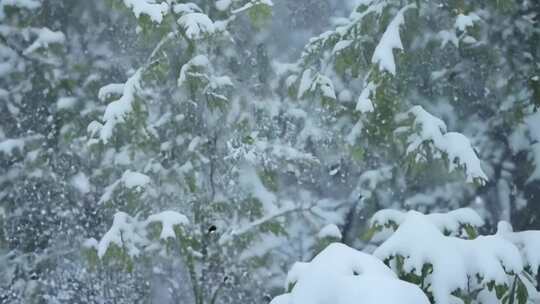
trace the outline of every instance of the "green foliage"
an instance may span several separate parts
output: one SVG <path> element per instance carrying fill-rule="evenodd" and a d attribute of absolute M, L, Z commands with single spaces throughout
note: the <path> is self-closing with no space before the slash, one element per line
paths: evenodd
<path fill-rule="evenodd" d="M 269 5 L 262 3 L 257 3 L 250 8 L 249 8 L 247 13 L 249 17 L 251 22 L 256 29 L 260 30 L 264 28 L 270 20 L 270 19 L 272 15 L 272 9 Z"/>

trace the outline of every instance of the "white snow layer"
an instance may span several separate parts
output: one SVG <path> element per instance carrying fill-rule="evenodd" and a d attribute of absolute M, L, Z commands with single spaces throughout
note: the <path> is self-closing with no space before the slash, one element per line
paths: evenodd
<path fill-rule="evenodd" d="M 535 230 L 528 231 L 514 232 L 512 227 L 509 222 L 502 221 L 498 223 L 497 231 L 497 235 L 501 236 L 505 239 L 511 242 L 520 249 L 524 263 L 530 267 L 531 272 L 535 275 L 537 275 L 540 265 L 540 231 Z"/>
<path fill-rule="evenodd" d="M 466 225 L 470 225 L 472 227 L 480 227 L 484 225 L 483 219 L 471 208 L 461 208 L 445 213 L 434 213 L 426 214 L 425 218 L 438 228 L 440 232 L 458 236 L 461 234 L 461 228 Z M 407 212 L 391 209 L 384 209 L 375 213 L 371 219 L 369 224 L 384 226 L 393 223 L 398 226 L 402 224 L 407 218 L 409 216 Z"/>
<path fill-rule="evenodd" d="M 74 107 L 77 103 L 77 99 L 73 97 L 60 97 L 57 101 L 57 109 L 70 109 Z"/>
<path fill-rule="evenodd" d="M 339 304 L 429 304 L 428 299 L 417 286 L 397 279 L 395 274 L 379 260 L 370 255 L 361 252 L 339 243 L 333 243 L 315 257 L 311 262 L 305 263 L 300 262 L 294 264 L 287 277 L 287 288 L 293 284 L 295 284 L 290 292 L 272 299 L 271 304 L 326 304 L 330 303 Z"/>
<path fill-rule="evenodd" d="M 178 19 L 178 23 L 184 30 L 188 39 L 197 40 L 213 34 L 215 32 L 215 28 L 214 24 L 210 18 L 206 15 L 201 13 L 187 13 Z"/>
<path fill-rule="evenodd" d="M 146 219 L 146 224 L 154 223 L 156 222 L 162 224 L 162 230 L 160 236 L 161 239 L 174 238 L 175 236 L 174 230 L 174 226 L 179 225 L 188 225 L 189 222 L 186 216 L 177 212 L 168 210 L 169 211 L 164 211 L 160 213 L 149 216 L 147 220 Z"/>
<path fill-rule="evenodd" d="M 270 0 L 251 0 L 241 7 L 237 9 L 231 11 L 231 13 L 236 14 L 240 13 L 244 11 L 248 10 L 257 5 L 263 5 L 271 7 L 273 6 L 273 2 Z"/>
<path fill-rule="evenodd" d="M 374 110 L 374 106 L 371 99 L 371 95 L 374 94 L 377 87 L 373 82 L 368 82 L 367 84 L 362 91 L 358 99 L 356 106 L 356 110 L 361 112 L 362 113 L 373 112 Z"/>
<path fill-rule="evenodd" d="M 404 22 L 404 12 L 409 9 L 417 7 L 413 4 L 409 4 L 398 11 L 398 12 L 386 29 L 374 51 L 372 59 L 372 64 L 378 64 L 381 71 L 386 70 L 394 76 L 396 72 L 395 59 L 394 61 L 393 50 L 396 49 L 403 50 L 403 46 L 400 37 L 399 31 L 400 27 Z"/>
<path fill-rule="evenodd" d="M 98 132 L 101 140 L 106 143 L 109 141 L 113 134 L 116 125 L 125 121 L 126 116 L 133 110 L 133 104 L 135 100 L 136 93 L 141 89 L 140 86 L 141 70 L 137 70 L 126 82 L 123 86 L 119 84 L 108 85 L 100 89 L 98 94 L 100 99 L 105 99 L 110 93 L 118 93 L 121 87 L 122 95 L 118 100 L 116 100 L 107 105 L 103 117 L 104 125 L 94 121 L 89 125 L 88 130 L 91 134 Z"/>
<path fill-rule="evenodd" d="M 199 6 L 194 3 L 178 3 L 173 6 L 173 11 L 178 14 L 182 14 L 200 12 L 198 13 L 202 12 L 202 10 Z"/>
<path fill-rule="evenodd" d="M 339 228 L 334 224 L 329 224 L 325 226 L 319 231 L 319 232 L 317 236 L 320 238 L 332 238 L 341 239 L 342 237 L 342 235 Z"/>
<path fill-rule="evenodd" d="M 467 27 L 471 27 L 474 26 L 474 23 L 481 20 L 479 16 L 474 13 L 471 13 L 467 15 L 461 14 L 459 14 L 455 22 L 455 28 L 461 31 L 465 31 Z"/>
<path fill-rule="evenodd" d="M 41 48 L 47 48 L 51 44 L 59 44 L 64 43 L 65 39 L 65 35 L 59 31 L 53 31 L 45 27 L 41 28 L 35 28 L 30 31 L 37 36 L 33 43 L 24 50 L 22 54 L 26 55 L 30 54 Z"/>
<path fill-rule="evenodd" d="M 481 236 L 471 240 L 444 235 L 436 224 L 440 220 L 431 218 L 415 211 L 409 211 L 401 221 L 401 223 L 393 235 L 374 251 L 374 255 L 382 260 L 392 260 L 398 256 L 403 257 L 402 270 L 406 272 L 413 272 L 417 275 L 422 275 L 423 266 L 429 263 L 432 267 L 432 272 L 427 274 L 427 281 L 431 286 L 427 289 L 432 293 L 437 304 L 449 304 L 454 303 L 455 297 L 451 294 L 458 289 L 465 290 L 473 290 L 481 286 L 485 288 L 486 284 L 492 281 L 498 284 L 511 286 L 509 273 L 520 273 L 523 269 L 523 263 L 518 248 L 504 238 L 499 235 Z M 469 212 L 461 212 L 453 218 L 465 221 L 471 220 L 475 223 L 478 219 L 470 218 Z M 391 263 L 396 271 L 400 271 L 396 263 Z M 449 224 L 454 226 L 452 219 Z"/>
<path fill-rule="evenodd" d="M 25 143 L 24 139 L 6 139 L 0 142 L 0 153 L 7 154 L 5 155 L 11 156 L 14 152 L 16 150 L 22 152 L 24 148 L 25 144 Z"/>
<path fill-rule="evenodd" d="M 156 3 L 152 0 L 123 0 L 124 4 L 131 9 L 138 19 L 142 14 L 149 16 L 152 21 L 157 23 L 161 23 L 169 8 L 167 2 Z"/>
<path fill-rule="evenodd" d="M 180 213 L 168 210 L 157 214 L 150 215 L 146 220 L 142 221 L 130 216 L 126 213 L 122 212 L 117 212 L 114 216 L 113 222 L 110 228 L 96 246 L 98 255 L 101 259 L 105 255 L 110 246 L 114 244 L 120 248 L 126 250 L 128 255 L 134 257 L 139 255 L 142 249 L 148 246 L 151 242 L 147 235 L 147 230 L 148 226 L 154 223 L 161 223 L 161 228 L 160 239 L 175 238 L 174 227 L 180 225 L 189 225 L 187 217 Z"/>
<path fill-rule="evenodd" d="M 123 174 L 121 178 L 105 188 L 105 191 L 100 198 L 99 203 L 107 202 L 111 199 L 114 192 L 117 188 L 121 185 L 129 189 L 141 188 L 147 186 L 151 181 L 150 177 L 142 173 L 136 172 L 130 170 L 126 170 Z"/>
<path fill-rule="evenodd" d="M 297 98 L 300 99 L 308 92 L 314 92 L 318 88 L 320 89 L 322 96 L 328 98 L 332 99 L 336 99 L 335 89 L 331 80 L 326 76 L 322 74 L 317 73 L 313 76 L 311 69 L 306 69 L 302 74 L 299 85 L 297 94 Z"/>
<path fill-rule="evenodd" d="M 142 187 L 150 183 L 150 179 L 147 175 L 140 173 L 128 170 L 123 173 L 121 180 L 126 187 L 131 189 L 137 187 Z"/>
<path fill-rule="evenodd" d="M 449 172 L 453 171 L 458 165 L 464 166 L 467 182 L 471 182 L 477 179 L 483 182 L 489 180 L 481 167 L 480 162 L 468 138 L 460 133 L 446 131 L 446 125 L 443 121 L 424 110 L 421 106 L 417 105 L 410 109 L 407 114 L 412 115 L 414 120 L 412 129 L 417 129 L 417 132 L 412 134 L 408 137 L 408 141 L 407 154 L 419 149 L 422 144 L 426 143 L 430 143 L 439 151 L 445 154 L 448 158 Z"/>
<path fill-rule="evenodd" d="M 181 68 L 179 76 L 177 83 L 179 87 L 180 86 L 184 83 L 186 82 L 187 78 L 191 72 L 192 69 L 197 68 L 201 69 L 205 69 L 210 67 L 210 62 L 208 58 L 204 55 L 197 55 L 191 59 L 181 67 Z"/>
<path fill-rule="evenodd" d="M 124 83 L 111 83 L 100 88 L 98 92 L 98 98 L 103 101 L 104 101 L 115 94 L 117 95 L 121 95 L 124 89 Z"/>
<path fill-rule="evenodd" d="M 224 11 L 228 10 L 228 9 L 231 5 L 232 4 L 232 0 L 217 0 L 215 3 L 216 8 L 220 11 Z"/>
<path fill-rule="evenodd" d="M 78 173 L 72 177 L 70 182 L 72 186 L 76 188 L 77 190 L 83 194 L 90 192 L 91 185 L 89 180 L 88 177 L 82 172 Z"/>

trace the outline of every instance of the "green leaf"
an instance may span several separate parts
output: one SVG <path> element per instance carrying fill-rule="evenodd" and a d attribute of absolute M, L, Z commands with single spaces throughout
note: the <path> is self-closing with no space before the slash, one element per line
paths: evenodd
<path fill-rule="evenodd" d="M 509 288 L 506 284 L 504 285 L 495 285 L 495 288 L 496 296 L 498 299 L 502 299 L 502 298 L 507 292 Z"/>
<path fill-rule="evenodd" d="M 275 222 L 269 222 L 265 223 L 260 226 L 261 231 L 266 232 L 270 232 L 273 234 L 277 236 L 282 235 L 286 236 L 287 234 L 287 232 L 283 226 L 278 222 L 277 222 L 273 221 Z"/>
<path fill-rule="evenodd" d="M 528 293 L 527 289 L 525 285 L 519 277 L 518 279 L 517 289 L 516 293 L 518 302 L 516 303 L 521 304 L 526 304 L 528 299 Z"/>
<path fill-rule="evenodd" d="M 375 226 L 370 227 L 361 237 L 362 240 L 367 241 L 371 240 L 375 234 L 376 233 L 382 230 L 382 226 L 378 225 L 373 225 Z"/>
<path fill-rule="evenodd" d="M 468 224 L 467 224 L 465 225 L 464 226 L 465 232 L 466 232 L 469 239 L 475 239 L 478 235 L 477 231 L 476 230 L 472 225 Z"/>
<path fill-rule="evenodd" d="M 248 15 L 254 27 L 259 30 L 263 28 L 270 19 L 270 18 L 272 14 L 272 9 L 271 7 L 267 5 L 262 3 L 258 3 L 248 10 Z"/>

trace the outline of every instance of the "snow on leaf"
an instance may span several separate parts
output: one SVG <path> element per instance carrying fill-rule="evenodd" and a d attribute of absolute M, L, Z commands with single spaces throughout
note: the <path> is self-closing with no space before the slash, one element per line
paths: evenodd
<path fill-rule="evenodd" d="M 212 21 L 207 15 L 200 13 L 187 13 L 178 19 L 178 24 L 183 28 L 188 39 L 195 40 L 201 39 L 213 34 L 215 31 L 214 23 Z"/>
<path fill-rule="evenodd" d="M 140 254 L 139 246 L 147 244 L 145 238 L 141 236 L 140 228 L 135 219 L 123 212 L 117 212 L 114 216 L 111 228 L 106 232 L 97 245 L 98 249 L 97 251 L 98 257 L 103 258 L 109 247 L 113 244 L 117 245 L 120 248 L 126 250 L 128 255 L 134 257 Z"/>
<path fill-rule="evenodd" d="M 337 53 L 345 49 L 351 45 L 353 41 L 354 40 L 339 40 L 335 45 L 332 51 L 333 54 Z"/>
<path fill-rule="evenodd" d="M 270 0 L 252 0 L 250 1 L 241 7 L 237 9 L 235 9 L 231 11 L 233 14 L 237 14 L 250 9 L 258 5 L 264 5 L 270 7 L 274 6 L 273 5 L 273 2 Z"/>
<path fill-rule="evenodd" d="M 103 101 L 104 101 L 111 96 L 116 94 L 117 95 L 121 95 L 124 89 L 124 83 L 111 83 L 100 88 L 98 92 L 98 98 Z"/>
<path fill-rule="evenodd" d="M 70 109 L 74 107 L 77 103 L 77 99 L 73 97 L 60 97 L 57 101 L 57 109 Z"/>
<path fill-rule="evenodd" d="M 413 124 L 412 128 L 413 132 L 407 139 L 408 143 L 407 152 L 408 154 L 419 149 L 422 144 L 430 144 L 438 151 L 445 154 L 448 158 L 449 172 L 453 171 L 458 165 L 464 167 L 467 182 L 471 182 L 477 179 L 483 182 L 489 180 L 481 167 L 479 160 L 467 137 L 460 133 L 454 132 L 446 132 L 446 125 L 443 121 L 424 110 L 421 106 L 418 105 L 411 108 L 406 114 L 413 116 Z M 401 120 L 405 117 L 400 116 L 397 120 Z"/>
<path fill-rule="evenodd" d="M 361 135 L 362 130 L 364 127 L 363 123 L 359 120 L 351 129 L 351 130 L 347 135 L 345 139 L 347 143 L 351 146 L 354 146 L 358 137 Z"/>
<path fill-rule="evenodd" d="M 20 8 L 31 9 L 36 9 L 40 7 L 42 3 L 38 0 L 3 0 L 1 4 L 0 3 L 0 8 L 2 8 L 5 6 L 11 6 Z"/>
<path fill-rule="evenodd" d="M 373 112 L 374 110 L 374 106 L 371 99 L 372 94 L 374 94 L 377 87 L 373 82 L 369 82 L 364 88 L 361 93 L 358 99 L 355 110 L 362 112 L 361 113 Z"/>
<path fill-rule="evenodd" d="M 540 231 L 534 230 L 514 232 L 510 223 L 504 221 L 498 222 L 497 231 L 497 235 L 501 236 L 505 239 L 513 243 L 520 251 L 522 255 L 524 263 L 529 266 L 533 275 L 537 275 L 540 267 Z"/>
<path fill-rule="evenodd" d="M 311 87 L 314 79 L 312 75 L 312 71 L 310 69 L 306 69 L 302 74 L 299 85 L 298 89 L 297 98 L 300 100 Z"/>
<path fill-rule="evenodd" d="M 460 31 L 465 31 L 467 27 L 471 27 L 474 26 L 474 23 L 481 20 L 479 16 L 474 13 L 470 13 L 467 15 L 461 14 L 460 13 L 456 19 L 454 28 Z"/>
<path fill-rule="evenodd" d="M 323 238 L 330 238 L 341 239 L 342 235 L 340 229 L 334 224 L 329 224 L 325 226 L 318 232 L 317 236 L 322 239 Z"/>
<path fill-rule="evenodd" d="M 224 11 L 228 10 L 232 3 L 232 0 L 217 0 L 215 3 L 216 9 L 218 9 L 220 11 Z"/>
<path fill-rule="evenodd" d="M 443 233 L 449 233 L 452 235 L 459 236 L 463 227 L 466 225 L 473 227 L 480 227 L 484 225 L 484 221 L 473 209 L 467 208 L 461 208 L 445 213 L 431 213 L 424 216 Z M 375 226 L 379 225 L 382 226 L 393 223 L 399 226 L 407 219 L 408 213 L 406 212 L 390 209 L 382 209 L 384 210 L 377 211 L 370 220 L 370 225 Z"/>
<path fill-rule="evenodd" d="M 108 201 L 112 199 L 113 194 L 119 186 L 123 186 L 129 189 L 140 189 L 147 186 L 151 183 L 150 177 L 142 173 L 136 172 L 130 170 L 126 170 L 123 174 L 121 178 L 117 180 L 113 183 L 105 188 L 105 190 L 100 199 L 98 203 L 103 203 Z"/>
<path fill-rule="evenodd" d="M 160 238 L 163 239 L 171 238 L 175 238 L 174 226 L 181 225 L 188 225 L 189 221 L 186 216 L 182 214 L 175 211 L 168 210 L 160 213 L 154 214 L 149 216 L 146 221 L 146 224 L 154 223 L 158 222 L 162 224 L 162 229 L 160 234 Z"/>
<path fill-rule="evenodd" d="M 180 4 L 175 4 L 173 7 L 173 11 L 178 14 L 195 13 L 200 13 L 203 11 L 202 10 L 199 6 L 194 3 L 178 3 Z"/>
<path fill-rule="evenodd" d="M 459 40 L 454 31 L 450 31 L 442 30 L 437 34 L 437 38 L 441 40 L 441 48 L 444 48 L 448 42 L 451 42 L 455 47 L 459 47 Z"/>
<path fill-rule="evenodd" d="M 123 173 L 123 174 L 121 178 L 122 183 L 128 188 L 130 189 L 138 187 L 142 187 L 145 186 L 150 183 L 151 179 L 147 175 L 129 170 L 128 170 Z"/>
<path fill-rule="evenodd" d="M 160 239 L 165 240 L 169 238 L 175 238 L 174 227 L 178 225 L 188 225 L 189 221 L 186 216 L 175 211 L 168 210 L 160 213 L 150 215 L 146 220 L 142 221 L 123 212 L 118 212 L 114 215 L 113 222 L 109 230 L 103 236 L 96 245 L 91 246 L 97 248 L 98 257 L 103 258 L 112 244 L 116 245 L 123 250 L 131 257 L 136 257 L 145 249 L 156 248 L 149 246 L 152 242 L 148 237 L 148 229 L 150 224 L 157 223 L 161 223 L 161 228 Z"/>
<path fill-rule="evenodd" d="M 190 60 L 185 64 L 182 66 L 178 80 L 178 86 L 180 86 L 185 83 L 194 68 L 205 69 L 209 68 L 210 67 L 210 63 L 208 59 L 205 55 L 197 55 Z"/>
<path fill-rule="evenodd" d="M 387 27 L 374 51 L 372 59 L 372 64 L 378 64 L 381 71 L 385 70 L 395 76 L 396 71 L 395 60 L 393 54 L 393 50 L 396 49 L 403 50 L 403 46 L 399 34 L 400 27 L 404 22 L 404 12 L 409 9 L 417 7 L 413 4 L 409 4 L 401 9 Z"/>
<path fill-rule="evenodd" d="M 0 153 L 2 153 L 8 155 L 8 156 L 12 154 L 17 150 L 21 152 L 23 151 L 25 144 L 25 143 L 24 139 L 6 139 L 2 141 L 0 141 Z"/>
<path fill-rule="evenodd" d="M 138 18 L 143 14 L 148 16 L 154 22 L 158 23 L 158 24 L 162 22 L 163 18 L 167 13 L 169 7 L 166 2 L 157 3 L 152 0 L 123 0 L 124 4 L 133 11 L 134 15 Z"/>
<path fill-rule="evenodd" d="M 334 87 L 331 80 L 327 77 L 321 74 L 318 74 L 316 80 L 315 79 L 316 84 L 320 89 L 322 93 L 323 96 L 327 98 L 336 99 L 336 97 Z"/>
<path fill-rule="evenodd" d="M 23 54 L 27 55 L 32 53 L 41 48 L 47 48 L 51 44 L 61 44 L 65 42 L 65 36 L 62 32 L 58 31 L 53 31 L 45 27 L 41 28 L 31 29 L 31 32 L 37 36 L 33 43 L 24 50 Z"/>
<path fill-rule="evenodd" d="M 433 271 L 427 274 L 427 280 L 431 285 L 429 289 L 437 304 L 446 304 L 455 303 L 452 293 L 458 290 L 485 288 L 489 282 L 494 282 L 498 285 L 511 285 L 509 273 L 520 273 L 523 269 L 523 263 L 518 249 L 510 242 L 498 235 L 480 236 L 474 239 L 463 239 L 452 236 L 445 236 L 428 216 L 415 211 L 409 211 L 395 232 L 379 247 L 375 250 L 374 255 L 382 260 L 395 260 L 398 255 L 403 261 L 399 263 L 390 263 L 396 272 L 412 273 L 421 276 L 425 265 L 431 265 Z"/>
<path fill-rule="evenodd" d="M 116 125 L 124 122 L 126 117 L 133 109 L 133 104 L 137 93 L 140 89 L 141 70 L 137 70 L 134 75 L 131 76 L 122 87 L 122 95 L 119 99 L 114 101 L 107 105 L 103 118 L 104 123 L 102 127 L 95 124 L 91 128 L 94 133 L 99 127 L 99 138 L 106 144 L 112 136 Z M 114 87 L 107 86 L 100 90 L 101 97 L 106 96 L 110 91 L 118 92 L 120 88 L 120 85 L 115 84 Z"/>
<path fill-rule="evenodd" d="M 365 198 L 370 198 L 373 192 L 377 187 L 378 185 L 383 183 L 390 179 L 393 175 L 391 166 L 384 166 L 377 169 L 369 170 L 363 172 L 358 179 L 358 185 L 354 191 L 354 197 L 361 196 Z"/>
<path fill-rule="evenodd" d="M 334 99 L 336 98 L 335 90 L 332 81 L 328 77 L 324 75 L 319 73 L 313 75 L 311 69 L 306 69 L 302 74 L 297 94 L 297 98 L 300 99 L 308 92 L 312 92 L 319 88 L 323 97 Z"/>

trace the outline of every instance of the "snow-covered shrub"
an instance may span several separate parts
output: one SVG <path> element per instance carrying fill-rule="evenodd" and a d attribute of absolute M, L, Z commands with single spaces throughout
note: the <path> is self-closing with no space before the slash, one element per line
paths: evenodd
<path fill-rule="evenodd" d="M 332 243 L 309 262 L 296 262 L 288 274 L 285 287 L 288 292 L 275 298 L 270 304 L 336 303 L 341 304 L 355 303 L 364 304 L 376 303 L 401 304 L 409 303 L 464 304 L 481 303 L 485 304 L 510 303 L 527 304 L 538 303 L 540 294 L 535 287 L 534 277 L 538 274 L 540 258 L 540 231 L 513 232 L 511 225 L 500 221 L 497 234 L 482 236 L 476 230 L 485 223 L 473 209 L 463 208 L 446 213 L 423 214 L 415 211 L 380 210 L 371 219 L 373 233 L 380 244 L 371 255 L 338 243 Z"/>
<path fill-rule="evenodd" d="M 445 213 L 424 214 L 414 211 L 403 212 L 395 210 L 381 210 L 374 215 L 371 221 L 373 231 L 385 231 L 386 238 L 373 254 L 392 268 L 400 279 L 416 284 L 423 289 L 433 303 L 442 304 L 465 303 L 534 303 L 532 299 L 536 299 L 537 293 L 534 287 L 532 276 L 538 273 L 538 251 L 534 254 L 535 248 L 539 246 L 539 231 L 529 231 L 514 233 L 508 223 L 500 222 L 498 234 L 482 236 L 478 235 L 477 228 L 483 226 L 483 219 L 472 209 L 464 208 Z"/>

